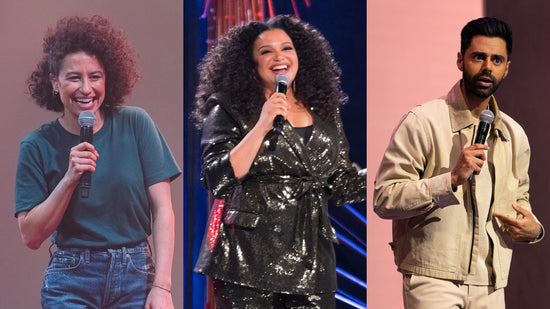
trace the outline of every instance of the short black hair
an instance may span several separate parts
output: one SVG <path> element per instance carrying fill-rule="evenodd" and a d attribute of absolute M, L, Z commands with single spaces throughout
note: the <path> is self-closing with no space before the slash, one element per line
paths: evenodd
<path fill-rule="evenodd" d="M 512 32 L 508 24 L 501 20 L 490 17 L 483 17 L 471 21 L 461 30 L 461 47 L 460 51 L 463 55 L 469 47 L 474 36 L 479 35 L 490 37 L 498 37 L 503 39 L 506 43 L 506 47 L 508 60 L 510 60 L 512 52 Z"/>

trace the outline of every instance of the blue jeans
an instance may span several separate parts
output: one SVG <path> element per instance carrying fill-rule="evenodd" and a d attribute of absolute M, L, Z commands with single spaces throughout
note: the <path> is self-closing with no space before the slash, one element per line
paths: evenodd
<path fill-rule="evenodd" d="M 132 248 L 123 247 L 116 249 L 60 248 L 54 252 L 44 276 L 41 298 L 42 308 L 53 308 L 57 309 L 66 308 L 100 308 L 104 309 L 113 308 L 143 308 L 154 279 L 154 267 L 148 243 L 144 242 Z"/>

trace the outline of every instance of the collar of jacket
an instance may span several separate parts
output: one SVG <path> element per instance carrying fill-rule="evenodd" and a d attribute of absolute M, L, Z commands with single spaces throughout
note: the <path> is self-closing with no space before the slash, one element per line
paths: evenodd
<path fill-rule="evenodd" d="M 449 113 L 452 131 L 455 132 L 459 131 L 474 124 L 474 118 L 469 110 L 461 90 L 461 81 L 458 81 L 449 92 L 447 96 L 446 101 L 449 106 Z M 495 118 L 491 127 L 492 134 L 500 138 L 505 141 L 509 140 L 509 136 L 502 126 L 502 117 L 495 98 L 492 94 L 489 101 L 489 109 L 495 114 Z"/>

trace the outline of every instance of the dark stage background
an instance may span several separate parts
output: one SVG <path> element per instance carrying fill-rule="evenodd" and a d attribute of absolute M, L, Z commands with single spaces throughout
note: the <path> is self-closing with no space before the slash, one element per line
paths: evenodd
<path fill-rule="evenodd" d="M 198 179 L 200 171 L 200 155 L 199 142 L 200 134 L 189 121 L 189 114 L 192 108 L 197 79 L 197 65 L 206 52 L 206 19 L 200 19 L 203 9 L 203 1 L 186 0 L 184 4 L 184 68 L 184 119 L 185 144 L 184 185 L 185 191 L 184 206 L 184 298 L 185 308 L 204 308 L 205 290 L 205 277 L 192 272 L 206 225 L 207 215 L 207 196 Z M 350 98 L 349 103 L 342 108 L 342 116 L 345 130 L 351 146 L 350 158 L 364 168 L 366 161 L 366 1 L 346 1 L 342 2 L 311 0 L 309 8 L 304 1 L 297 0 L 296 4 L 301 19 L 308 22 L 320 30 L 331 44 L 335 57 L 343 71 L 342 81 L 344 90 Z M 344 298 L 356 300 L 355 307 L 340 300 L 337 303 L 338 308 L 361 308 L 365 306 L 366 296 L 366 254 L 365 203 L 343 208 L 331 208 L 333 224 L 342 236 L 340 244 L 336 246 L 338 266 L 356 278 L 356 282 L 339 274 L 339 287 Z M 281 1 L 274 2 L 274 14 L 293 14 L 292 1 Z M 345 222 L 352 233 L 348 233 L 338 222 Z M 355 248 L 347 244 L 346 239 L 355 244 Z"/>
<path fill-rule="evenodd" d="M 523 126 L 531 144 L 531 159 L 529 172 L 531 184 L 530 191 L 530 199 L 534 212 L 543 225 L 548 229 L 550 222 L 550 209 L 547 205 L 550 188 L 547 163 L 550 156 L 550 147 L 545 127 L 550 111 L 545 91 L 550 81 L 550 77 L 546 71 L 550 67 L 548 31 L 550 27 L 550 2 L 543 0 L 522 1 L 516 0 L 486 0 L 485 4 L 486 16 L 498 17 L 510 24 L 513 34 L 513 47 L 510 72 L 506 80 L 496 94 L 500 109 L 511 116 Z M 506 298 L 507 308 L 548 308 L 548 296 L 550 271 L 548 237 L 548 233 L 540 243 L 533 245 L 519 245 L 515 247 L 508 287 L 506 289 Z"/>

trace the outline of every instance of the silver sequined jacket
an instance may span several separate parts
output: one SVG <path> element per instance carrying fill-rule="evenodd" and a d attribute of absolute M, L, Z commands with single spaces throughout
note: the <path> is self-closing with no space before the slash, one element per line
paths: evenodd
<path fill-rule="evenodd" d="M 339 114 L 335 122 L 326 122 L 313 113 L 313 132 L 306 146 L 287 121 L 280 136 L 267 135 L 249 172 L 243 179 L 236 179 L 229 161 L 229 151 L 241 141 L 251 128 L 239 116 L 238 111 L 232 110 L 226 99 L 219 95 L 213 95 L 209 100 L 216 100 L 217 104 L 210 112 L 204 122 L 201 144 L 203 150 L 201 180 L 204 186 L 215 198 L 225 200 L 225 205 L 218 224 L 212 215 L 196 266 L 195 271 L 226 281 L 270 291 L 297 294 L 315 294 L 336 291 L 335 258 L 333 244 L 336 240 L 328 215 L 328 200 L 333 199 L 337 205 L 364 201 L 366 196 L 366 177 L 358 175 L 348 158 L 348 144 L 343 131 Z M 213 237 L 212 229 L 217 231 L 217 237 Z"/>

